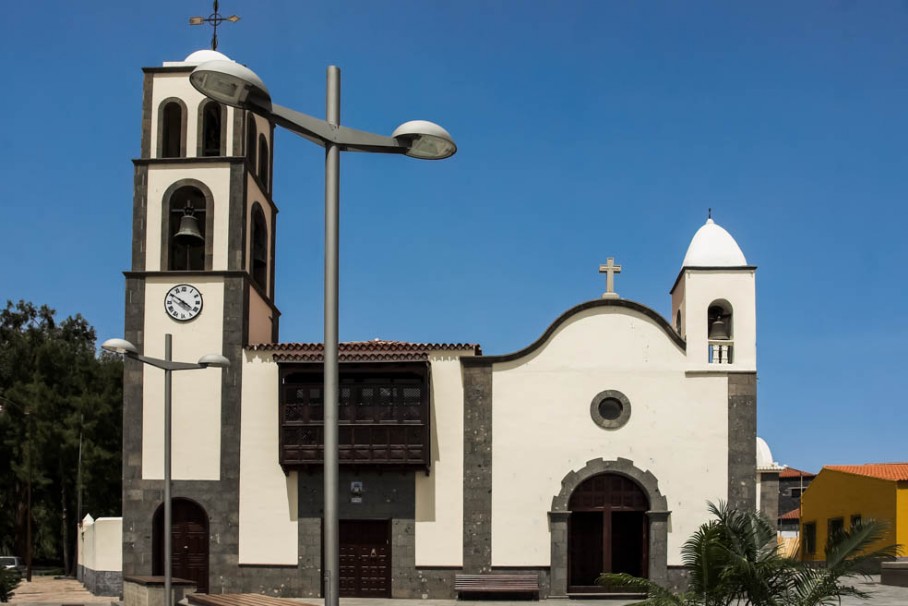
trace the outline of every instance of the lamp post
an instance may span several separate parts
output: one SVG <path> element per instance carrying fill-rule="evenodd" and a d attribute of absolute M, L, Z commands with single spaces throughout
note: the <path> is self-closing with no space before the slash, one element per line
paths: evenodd
<path fill-rule="evenodd" d="M 439 125 L 423 120 L 409 121 L 399 126 L 389 137 L 340 126 L 340 70 L 335 65 L 327 68 L 326 121 L 272 103 L 270 95 L 262 80 L 248 68 L 231 61 L 216 60 L 200 64 L 190 75 L 190 83 L 204 95 L 216 101 L 262 115 L 271 121 L 325 148 L 325 237 L 324 284 L 324 588 L 325 606 L 337 606 L 339 589 L 338 475 L 338 379 L 339 189 L 340 151 L 355 151 L 401 154 L 420 159 L 445 159 L 455 154 L 457 147 L 449 133 Z"/>
<path fill-rule="evenodd" d="M 210 367 L 227 368 L 230 364 L 228 359 L 218 354 L 208 354 L 201 357 L 197 363 L 172 362 L 172 335 L 168 333 L 165 337 L 164 347 L 165 353 L 164 359 L 153 358 L 139 354 L 135 346 L 124 339 L 108 339 L 102 345 L 103 349 L 143 363 L 164 370 L 164 539 L 165 606 L 172 606 L 172 515 L 171 492 L 171 434 L 172 372 L 183 370 L 196 370 Z"/>

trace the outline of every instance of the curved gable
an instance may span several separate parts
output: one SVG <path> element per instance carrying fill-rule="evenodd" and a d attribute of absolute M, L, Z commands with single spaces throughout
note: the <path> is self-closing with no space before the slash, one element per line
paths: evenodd
<path fill-rule="evenodd" d="M 609 307 L 622 308 L 636 312 L 646 317 L 663 330 L 668 339 L 682 351 L 686 351 L 686 342 L 668 323 L 662 316 L 650 308 L 637 302 L 621 299 L 599 299 L 586 302 L 569 309 L 556 319 L 537 340 L 526 347 L 510 354 L 462 358 L 461 362 L 466 366 L 479 366 L 512 361 L 531 355 L 542 348 L 558 330 L 578 315 L 592 309 Z"/>

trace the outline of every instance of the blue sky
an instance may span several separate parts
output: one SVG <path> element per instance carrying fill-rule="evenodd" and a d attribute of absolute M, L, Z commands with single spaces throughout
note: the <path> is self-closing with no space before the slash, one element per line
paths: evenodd
<path fill-rule="evenodd" d="M 534 341 L 561 312 L 603 292 L 597 265 L 612 255 L 625 269 L 617 279 L 618 293 L 669 315 L 669 292 L 690 239 L 705 220 L 708 207 L 758 268 L 759 429 L 779 462 L 816 472 L 822 465 L 907 460 L 905 430 L 908 419 L 905 207 L 908 191 L 908 2 L 855 2 L 429 1 L 222 0 L 221 11 L 243 19 L 221 28 L 219 50 L 257 71 L 278 103 L 323 116 L 325 66 L 342 67 L 343 124 L 386 134 L 403 121 L 420 118 L 441 122 L 457 139 L 459 154 L 443 163 L 346 153 L 342 160 L 341 338 L 481 343 L 486 353 L 508 353 Z M 209 44 L 210 29 L 187 26 L 188 17 L 212 12 L 206 0 L 8 2 L 0 28 L 0 47 L 6 72 L 0 134 L 0 237 L 7 254 L 0 268 L 0 299 L 24 299 L 88 317 L 102 339 L 123 334 L 124 278 L 130 262 L 132 159 L 139 155 L 142 67 L 180 59 Z M 275 152 L 275 200 L 279 206 L 277 288 L 283 341 L 321 341 L 323 164 L 321 148 L 279 131 Z"/>

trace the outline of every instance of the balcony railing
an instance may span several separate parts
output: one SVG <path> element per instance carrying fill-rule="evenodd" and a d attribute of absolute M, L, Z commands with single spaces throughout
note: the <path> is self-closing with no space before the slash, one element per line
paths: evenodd
<path fill-rule="evenodd" d="M 708 340 L 708 362 L 711 364 L 731 364 L 733 361 L 733 341 L 729 340 Z"/>

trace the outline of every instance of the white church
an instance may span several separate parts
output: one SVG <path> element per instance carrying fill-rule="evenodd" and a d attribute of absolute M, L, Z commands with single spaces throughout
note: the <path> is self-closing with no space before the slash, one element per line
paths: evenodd
<path fill-rule="evenodd" d="M 606 294 L 565 311 L 540 335 L 528 335 L 524 349 L 503 355 L 485 355 L 478 344 L 377 341 L 340 344 L 340 516 L 341 596 L 454 598 L 454 575 L 466 573 L 522 572 L 537 574 L 543 598 L 604 591 L 593 582 L 601 571 L 625 571 L 666 584 L 682 583 L 681 545 L 707 517 L 706 502 L 724 500 L 735 506 L 772 508 L 772 483 L 760 496 L 756 441 L 756 344 L 755 271 L 731 235 L 711 219 L 694 234 L 685 256 L 679 250 L 669 318 L 615 293 L 610 279 Z M 190 85 L 188 75 L 199 62 L 228 58 L 214 51 L 199 51 L 182 60 L 144 69 L 141 154 L 135 161 L 132 266 L 126 274 L 126 337 L 145 355 L 162 357 L 165 333 L 173 334 L 173 360 L 194 360 L 209 352 L 222 352 L 232 363 L 228 370 L 173 374 L 173 575 L 195 581 L 202 592 L 257 592 L 294 597 L 321 596 L 323 419 L 321 343 L 280 343 L 275 295 L 275 231 L 277 212 L 272 191 L 273 125 L 266 118 L 209 101 Z M 163 372 L 127 361 L 124 400 L 123 575 L 163 574 Z M 617 268 L 611 261 L 601 269 L 612 277 Z"/>

